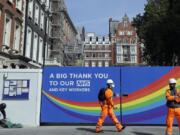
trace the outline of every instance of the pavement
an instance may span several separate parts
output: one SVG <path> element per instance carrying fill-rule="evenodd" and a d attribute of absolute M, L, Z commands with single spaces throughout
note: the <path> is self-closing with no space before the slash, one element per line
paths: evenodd
<path fill-rule="evenodd" d="M 121 132 L 117 132 L 114 126 L 104 126 L 103 128 L 104 132 L 102 133 L 95 133 L 95 127 L 93 126 L 42 126 L 40 127 L 36 127 L 18 128 L 20 129 L 15 128 L 9 129 L 1 128 L 0 131 L 0 135 L 98 135 L 121 135 L 164 135 L 165 131 L 165 126 L 128 126 Z M 178 127 L 174 127 L 173 130 L 173 135 L 180 135 Z"/>

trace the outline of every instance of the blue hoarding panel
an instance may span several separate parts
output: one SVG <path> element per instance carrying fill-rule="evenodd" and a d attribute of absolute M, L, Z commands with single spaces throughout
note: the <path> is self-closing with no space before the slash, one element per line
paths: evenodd
<path fill-rule="evenodd" d="M 165 119 L 167 112 L 165 93 L 168 88 L 169 88 L 168 83 L 169 78 L 177 78 L 177 87 L 180 88 L 180 67 L 120 67 L 102 68 L 68 67 L 45 67 L 43 74 L 43 92 L 42 99 L 41 118 L 41 122 L 52 123 L 96 123 L 97 120 L 100 114 L 100 109 L 97 96 L 100 88 L 105 87 L 106 85 L 106 80 L 110 78 L 114 80 L 116 86 L 114 92 L 118 94 L 121 92 L 124 94 L 128 94 L 128 97 L 122 97 L 122 109 L 120 112 L 120 107 L 121 103 L 119 97 L 115 97 L 114 100 L 115 105 L 119 107 L 115 112 L 119 119 L 122 112 L 123 123 L 128 124 L 165 124 Z M 111 122 L 108 118 L 106 122 Z"/>
<path fill-rule="evenodd" d="M 174 77 L 178 77 L 175 73 L 175 71 L 179 71 L 179 69 L 171 67 L 122 67 L 121 70 L 121 88 L 123 93 L 129 94 L 129 96 L 123 98 L 123 114 L 123 123 L 132 124 L 165 124 L 165 119 L 167 111 L 167 109 L 165 105 L 166 103 L 165 93 L 168 88 L 168 82 L 169 78 Z"/>
<path fill-rule="evenodd" d="M 97 96 L 100 88 L 106 87 L 106 80 L 110 78 L 114 80 L 116 86 L 114 90 L 115 93 L 119 93 L 120 87 L 120 68 L 98 68 L 64 67 L 45 67 L 43 74 L 43 89 L 41 117 L 41 122 L 58 123 L 64 122 L 69 123 L 96 123 L 100 113 L 100 109 Z M 118 109 L 115 114 L 120 115 L 120 111 Z"/>

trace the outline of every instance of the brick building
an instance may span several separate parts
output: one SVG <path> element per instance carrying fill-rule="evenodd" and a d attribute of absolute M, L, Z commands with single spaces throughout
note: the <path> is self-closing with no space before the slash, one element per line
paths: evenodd
<path fill-rule="evenodd" d="M 64 0 L 0 0 L 0 68 L 40 68 L 44 65 L 48 65 L 67 66 L 75 65 L 74 60 L 75 56 L 77 59 L 82 53 L 82 44 L 78 41 L 77 36 L 78 33 L 68 13 Z"/>
<path fill-rule="evenodd" d="M 84 45 L 84 66 L 87 67 L 108 67 L 112 65 L 112 46 L 111 44 L 108 36 L 96 36 L 95 33 L 86 33 L 86 35 Z"/>
<path fill-rule="evenodd" d="M 26 2 L 25 0 L 0 0 L 0 68 L 25 68 L 29 59 L 23 57 L 23 53 L 24 29 L 25 6 Z"/>
<path fill-rule="evenodd" d="M 138 39 L 135 27 L 132 26 L 132 24 L 127 15 L 125 15 L 122 19 L 122 21 L 112 20 L 112 18 L 109 19 L 109 34 L 112 44 L 115 48 L 114 51 L 115 56 L 113 62 L 114 60 L 114 65 L 137 65 L 141 63 L 140 58 L 140 44 L 138 43 Z"/>

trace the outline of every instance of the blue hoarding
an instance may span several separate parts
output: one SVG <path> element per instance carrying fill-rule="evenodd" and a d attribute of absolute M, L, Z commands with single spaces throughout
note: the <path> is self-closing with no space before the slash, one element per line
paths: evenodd
<path fill-rule="evenodd" d="M 97 96 L 100 88 L 106 87 L 106 80 L 110 78 L 114 81 L 116 86 L 114 90 L 115 93 L 119 93 L 120 87 L 120 68 L 98 68 L 64 67 L 45 67 L 43 74 L 43 92 L 42 99 L 41 118 L 41 122 L 50 123 L 96 123 L 100 113 L 100 109 Z M 120 111 L 118 109 L 115 114 L 120 115 Z M 109 119 L 106 120 L 109 122 Z"/>
<path fill-rule="evenodd" d="M 68 67 L 45 67 L 43 74 L 43 93 L 42 97 L 41 118 L 41 123 L 96 123 L 97 120 L 100 114 L 100 109 L 97 96 L 100 88 L 105 87 L 106 85 L 106 80 L 110 78 L 114 80 L 116 86 L 114 92 L 119 94 L 121 92 L 129 95 L 126 97 L 122 97 L 122 103 L 119 97 L 114 97 L 114 103 L 119 109 L 115 111 L 116 114 L 120 120 L 122 110 L 123 123 L 128 124 L 165 124 L 165 119 L 167 112 L 165 93 L 168 88 L 169 88 L 168 83 L 169 78 L 177 78 L 177 87 L 180 88 L 180 67 L 116 67 L 102 68 Z M 120 105 L 123 106 L 120 112 Z M 111 122 L 108 118 L 106 122 Z"/>

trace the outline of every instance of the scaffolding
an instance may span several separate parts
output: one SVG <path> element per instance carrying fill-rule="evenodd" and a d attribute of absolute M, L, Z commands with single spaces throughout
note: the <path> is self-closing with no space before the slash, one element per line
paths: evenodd
<path fill-rule="evenodd" d="M 51 0 L 51 15 L 52 13 L 51 20 L 51 24 L 52 22 L 51 27 L 51 40 L 52 44 L 51 51 L 51 55 L 50 55 L 52 59 L 57 59 L 57 63 L 58 62 L 62 65 L 63 65 L 64 55 L 64 48 L 63 39 L 64 35 L 63 28 L 63 13 L 66 9 L 66 7 L 64 1 L 65 0 Z"/>
<path fill-rule="evenodd" d="M 78 58 L 79 54 L 82 53 L 82 52 L 78 45 L 76 37 L 77 33 L 77 31 L 74 25 L 69 16 L 64 0 L 51 0 L 51 13 L 52 15 L 51 20 L 52 26 L 51 24 L 52 29 L 51 36 L 52 45 L 51 52 L 52 59 L 57 57 L 57 61 L 62 63 L 60 65 L 69 66 L 75 65 L 75 59 Z"/>

